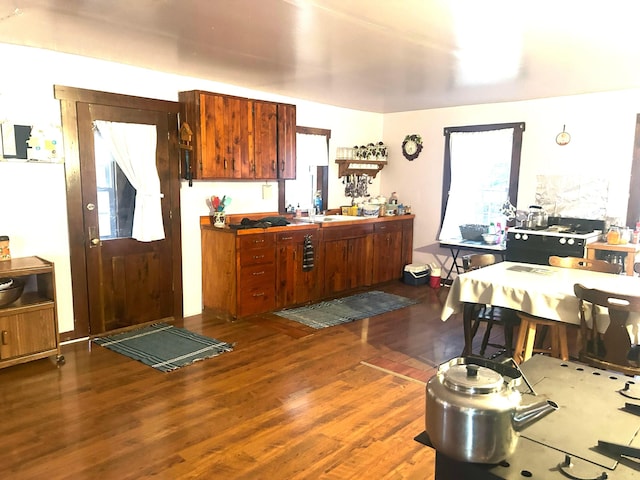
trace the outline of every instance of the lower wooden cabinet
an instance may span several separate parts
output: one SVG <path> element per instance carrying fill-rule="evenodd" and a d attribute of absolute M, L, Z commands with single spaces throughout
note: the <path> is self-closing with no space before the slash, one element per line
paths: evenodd
<path fill-rule="evenodd" d="M 202 245 L 203 307 L 221 309 L 236 318 L 304 304 L 335 296 L 354 289 L 402 278 L 404 265 L 411 263 L 412 253 L 413 219 L 405 218 L 351 222 L 347 225 L 320 226 L 311 224 L 263 229 L 235 230 L 211 227 L 207 216 L 201 220 Z M 304 269 L 305 240 L 307 236 L 311 241 L 314 256 L 312 269 Z"/>
<path fill-rule="evenodd" d="M 373 224 L 369 223 L 328 228 L 323 234 L 324 266 L 324 296 L 330 296 L 359 287 L 371 285 L 372 281 L 372 240 Z"/>
<path fill-rule="evenodd" d="M 401 277 L 404 266 L 402 252 L 402 223 L 398 222 L 385 222 L 374 225 L 373 244 L 373 256 L 372 260 L 373 266 L 372 283 L 383 283 Z"/>
<path fill-rule="evenodd" d="M 320 230 L 312 231 L 282 232 L 277 234 L 277 249 L 276 306 L 280 308 L 307 303 L 321 297 L 322 283 L 318 281 L 322 277 L 323 263 L 323 255 L 320 249 Z M 310 239 L 313 255 L 313 266 L 308 269 L 304 269 L 305 241 L 306 237 Z"/>
<path fill-rule="evenodd" d="M 237 292 L 237 316 L 243 316 L 270 311 L 275 308 L 275 276 L 276 272 L 275 259 L 275 233 L 263 233 L 256 235 L 250 235 L 239 238 Z"/>
<path fill-rule="evenodd" d="M 37 257 L 23 257 L 0 262 L 0 278 L 16 278 L 25 284 L 21 297 L 13 303 L 0 308 L 0 368 L 6 367 L 55 355 L 58 364 L 64 363 L 64 358 L 60 353 L 55 296 L 55 276 L 53 263 Z"/>

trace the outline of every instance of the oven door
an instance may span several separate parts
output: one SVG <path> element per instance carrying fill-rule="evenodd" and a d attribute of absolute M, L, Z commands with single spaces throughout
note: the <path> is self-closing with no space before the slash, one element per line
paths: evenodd
<path fill-rule="evenodd" d="M 542 265 L 549 265 L 549 256 L 557 255 L 558 256 L 585 257 L 585 239 L 568 238 L 541 234 L 518 235 L 508 231 L 505 258 L 508 261 L 528 263 Z"/>

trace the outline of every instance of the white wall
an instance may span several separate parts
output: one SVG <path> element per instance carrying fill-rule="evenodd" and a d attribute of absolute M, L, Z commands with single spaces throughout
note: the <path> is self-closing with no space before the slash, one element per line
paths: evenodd
<path fill-rule="evenodd" d="M 168 74 L 107 62 L 24 47 L 0 44 L 0 57 L 23 75 L 0 75 L 0 123 L 53 126 L 60 126 L 59 102 L 52 97 L 55 84 L 173 101 L 177 101 L 179 91 L 195 89 L 297 104 L 297 125 L 331 129 L 329 207 L 335 208 L 347 203 L 334 161 L 336 146 L 349 146 L 382 140 L 382 115 L 339 108 L 198 79 Z M 0 203 L 3 207 L 0 217 L 0 235 L 10 235 L 12 257 L 38 255 L 55 262 L 60 332 L 73 330 L 73 317 L 64 171 L 64 164 L 41 164 L 0 161 Z M 209 214 L 204 199 L 214 194 L 231 196 L 232 200 L 228 213 L 277 211 L 277 187 L 273 190 L 272 200 L 261 200 L 262 182 L 195 182 L 191 188 L 183 181 L 181 188 L 182 242 L 184 297 L 184 315 L 200 314 L 202 307 L 201 284 L 201 255 L 199 217 Z M 379 194 L 377 180 L 371 188 L 373 194 Z"/>
<path fill-rule="evenodd" d="M 526 122 L 523 140 L 517 207 L 525 210 L 535 202 L 536 175 L 567 175 L 577 178 L 604 178 L 610 181 L 609 200 L 606 210 L 607 216 L 626 219 L 631 164 L 633 151 L 636 115 L 640 110 L 640 90 L 572 96 L 530 101 L 427 110 L 389 114 L 384 117 L 384 141 L 390 148 L 389 166 L 384 168 L 381 187 L 385 192 L 398 191 L 401 201 L 412 204 L 412 212 L 416 214 L 414 241 L 414 263 L 450 263 L 448 250 L 441 249 L 436 241 L 440 220 L 444 145 L 443 128 L 453 126 L 518 122 Z M 413 133 L 422 134 L 424 148 L 419 158 L 412 162 L 405 161 L 399 149 L 404 136 Z M 572 138 L 567 146 L 557 146 L 555 138 L 565 125 Z"/>
<path fill-rule="evenodd" d="M 52 97 L 54 84 L 176 101 L 178 91 L 196 89 L 297 104 L 297 125 L 331 129 L 329 207 L 335 208 L 347 203 L 334 161 L 336 147 L 360 145 L 381 140 L 389 147 L 389 162 L 369 190 L 374 195 L 398 192 L 401 202 L 411 204 L 415 215 L 414 262 L 448 262 L 448 252 L 440 248 L 436 240 L 440 214 L 444 144 L 443 127 L 526 121 L 523 144 L 518 207 L 525 208 L 535 199 L 535 175 L 559 174 L 609 177 L 612 185 L 607 215 L 625 218 L 636 114 L 640 109 L 640 90 L 586 95 L 531 101 L 428 110 L 382 115 L 339 108 L 203 80 L 151 71 L 117 64 L 39 50 L 0 44 L 0 56 L 25 75 L 0 75 L 0 123 L 60 125 L 59 103 Z M 0 219 L 0 235 L 10 235 L 13 256 L 40 255 L 56 262 L 57 291 L 61 332 L 73 329 L 73 319 L 63 164 L 0 163 L 0 203 L 4 207 Z M 208 214 L 204 199 L 212 194 L 232 196 L 229 213 L 246 213 L 277 210 L 277 191 L 269 201 L 261 198 L 261 182 L 196 182 L 191 189 L 184 181 L 181 187 L 184 296 L 184 311 L 187 316 L 201 312 L 201 255 L 199 217 Z M 418 159 L 410 163 L 401 156 L 400 146 L 405 134 L 418 133 L 423 136 L 424 150 Z M 563 147 L 555 145 L 555 136 L 564 126 L 572 136 L 571 144 Z"/>

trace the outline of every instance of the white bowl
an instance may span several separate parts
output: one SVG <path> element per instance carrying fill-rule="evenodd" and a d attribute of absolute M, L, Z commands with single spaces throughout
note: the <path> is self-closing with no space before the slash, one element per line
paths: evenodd
<path fill-rule="evenodd" d="M 495 234 L 484 233 L 482 236 L 483 239 L 486 244 L 494 245 L 499 243 L 500 237 L 499 235 Z"/>

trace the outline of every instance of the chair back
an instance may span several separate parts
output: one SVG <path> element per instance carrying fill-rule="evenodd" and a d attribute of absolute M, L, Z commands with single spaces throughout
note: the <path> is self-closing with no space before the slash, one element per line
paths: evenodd
<path fill-rule="evenodd" d="M 495 255 L 491 254 L 471 254 L 464 257 L 465 272 L 471 271 L 480 268 L 490 265 L 495 264 L 497 261 Z"/>
<path fill-rule="evenodd" d="M 581 269 L 605 273 L 620 274 L 622 270 L 622 265 L 610 263 L 604 260 L 590 259 L 575 257 L 571 257 L 549 256 L 549 265 L 565 268 Z"/>
<path fill-rule="evenodd" d="M 633 266 L 634 273 L 639 274 L 640 274 L 640 262 L 636 262 L 635 264 L 634 262 L 634 268 Z"/>
<path fill-rule="evenodd" d="M 589 289 L 580 284 L 574 284 L 574 292 L 579 301 L 579 307 L 581 338 L 582 342 L 580 354 L 580 359 L 593 366 L 617 371 L 631 375 L 640 375 L 640 361 L 638 349 L 633 347 L 627 326 L 630 315 L 636 313 L 640 319 L 640 296 L 627 295 L 595 289 Z M 604 332 L 599 332 L 597 326 L 597 318 L 608 313 L 610 324 Z"/>

